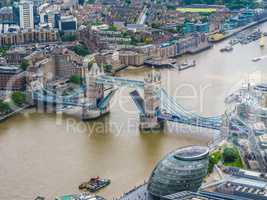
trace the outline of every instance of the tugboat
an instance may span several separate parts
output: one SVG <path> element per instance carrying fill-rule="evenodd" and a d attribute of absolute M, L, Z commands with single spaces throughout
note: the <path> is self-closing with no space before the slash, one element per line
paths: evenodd
<path fill-rule="evenodd" d="M 222 52 L 229 52 L 233 50 L 233 47 L 231 46 L 227 46 L 219 50 Z"/>
<path fill-rule="evenodd" d="M 108 179 L 101 179 L 98 177 L 94 177 L 96 178 L 92 178 L 87 182 L 82 183 L 79 187 L 80 190 L 85 190 L 85 189 L 91 192 L 95 192 L 109 185 L 112 182 Z"/>
<path fill-rule="evenodd" d="M 89 193 L 82 193 L 78 195 L 66 195 L 59 197 L 55 198 L 55 200 L 106 200 L 102 197 L 94 195 L 90 195 Z"/>

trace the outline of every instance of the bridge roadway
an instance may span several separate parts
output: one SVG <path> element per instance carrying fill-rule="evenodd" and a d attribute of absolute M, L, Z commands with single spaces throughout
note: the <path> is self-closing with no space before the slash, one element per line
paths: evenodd
<path fill-rule="evenodd" d="M 37 91 L 33 91 L 32 96 L 33 100 L 41 102 L 50 103 L 61 104 L 69 106 L 84 106 L 84 103 L 81 103 L 79 96 L 61 96 L 54 94 L 45 94 L 44 91 L 38 90 Z"/>
<path fill-rule="evenodd" d="M 32 96 L 33 100 L 41 102 L 57 104 L 61 104 L 65 106 L 85 107 L 91 107 L 92 105 L 82 101 L 80 96 L 77 96 L 77 93 L 73 94 L 75 95 L 65 96 L 59 96 L 55 94 L 53 94 L 45 95 L 44 92 L 39 90 L 40 91 L 34 91 L 32 94 Z M 116 90 L 112 90 L 104 97 L 102 101 L 99 102 L 98 106 L 100 109 L 104 109 L 108 104 L 115 93 Z"/>
<path fill-rule="evenodd" d="M 131 80 L 119 77 L 115 77 L 111 76 L 101 75 L 101 76 L 97 78 L 96 83 L 99 84 L 110 85 L 118 87 L 124 87 L 139 88 L 143 88 L 144 86 L 144 82 L 142 81 L 135 80 Z"/>

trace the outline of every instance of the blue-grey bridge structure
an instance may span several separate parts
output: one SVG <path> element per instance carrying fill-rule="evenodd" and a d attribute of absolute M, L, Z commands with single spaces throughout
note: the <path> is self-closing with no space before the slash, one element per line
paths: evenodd
<path fill-rule="evenodd" d="M 89 119 L 93 119 L 101 116 L 109 111 L 110 100 L 118 88 L 123 87 L 135 88 L 130 94 L 140 113 L 140 129 L 145 130 L 157 129 L 162 128 L 165 121 L 169 121 L 194 126 L 217 130 L 221 130 L 225 125 L 225 119 L 224 115 L 213 117 L 204 117 L 192 112 L 186 110 L 172 97 L 161 87 L 160 74 L 154 71 L 148 74 L 148 76 L 144 81 L 136 80 L 132 80 L 120 77 L 108 76 L 96 70 L 84 79 L 86 80 L 84 85 L 77 91 L 70 95 L 59 95 L 43 88 L 32 89 L 31 93 L 31 97 L 35 102 L 38 101 L 69 106 L 73 106 L 82 107 L 84 120 Z M 104 91 L 107 86 L 112 89 L 106 95 Z M 144 98 L 139 94 L 139 90 L 144 90 Z"/>

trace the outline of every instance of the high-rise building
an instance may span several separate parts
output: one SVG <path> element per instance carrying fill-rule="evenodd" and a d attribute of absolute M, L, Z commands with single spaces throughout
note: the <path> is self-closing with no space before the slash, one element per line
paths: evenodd
<path fill-rule="evenodd" d="M 34 17 L 33 6 L 33 2 L 29 0 L 21 0 L 19 5 L 20 17 L 20 27 L 24 29 L 30 28 L 33 29 L 34 27 Z"/>
<path fill-rule="evenodd" d="M 77 21 L 76 17 L 75 17 L 71 15 L 67 16 L 61 16 L 59 23 L 59 31 L 62 32 L 73 32 L 77 30 Z"/>

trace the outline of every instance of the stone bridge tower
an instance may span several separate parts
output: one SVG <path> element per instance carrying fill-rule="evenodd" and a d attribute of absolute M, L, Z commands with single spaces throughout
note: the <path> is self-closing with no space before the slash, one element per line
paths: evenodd
<path fill-rule="evenodd" d="M 157 116 L 160 111 L 160 97 L 159 92 L 161 84 L 161 78 L 160 73 L 153 70 L 153 71 L 148 74 L 144 81 L 144 109 L 145 113 L 140 115 L 140 129 L 143 130 L 154 130 L 161 129 L 163 126 L 163 122 L 158 120 Z"/>
<path fill-rule="evenodd" d="M 103 71 L 98 67 L 96 63 L 94 63 L 89 71 L 85 70 L 83 75 L 82 76 L 85 81 L 84 80 L 86 87 L 84 94 L 84 98 L 83 115 L 83 120 L 86 120 L 95 119 L 99 117 L 108 112 L 109 112 L 108 108 L 104 110 L 99 109 L 99 103 L 103 100 L 104 96 L 104 85 L 102 84 L 97 83 L 97 78 L 103 74 Z"/>
<path fill-rule="evenodd" d="M 88 103 L 93 107 L 91 108 L 97 108 L 99 102 L 103 99 L 104 95 L 104 86 L 105 85 L 96 83 L 97 78 L 103 74 L 102 70 L 98 67 L 96 63 L 94 63 L 88 73 L 85 77 L 86 81 L 86 96 L 85 94 Z"/>

